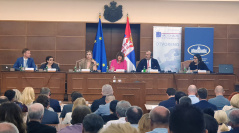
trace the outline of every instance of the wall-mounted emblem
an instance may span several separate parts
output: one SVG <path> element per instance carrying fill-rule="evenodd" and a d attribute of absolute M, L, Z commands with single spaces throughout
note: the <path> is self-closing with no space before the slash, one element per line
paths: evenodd
<path fill-rule="evenodd" d="M 199 55 L 204 56 L 210 53 L 210 48 L 208 46 L 200 44 L 194 44 L 196 45 L 192 45 L 187 49 L 189 50 L 187 50 L 189 54 L 193 55 L 196 54 L 201 54 Z"/>
<path fill-rule="evenodd" d="M 105 12 L 104 10 L 104 15 L 103 15 L 105 19 L 111 22 L 115 22 L 121 19 L 123 15 L 122 10 L 122 5 L 117 6 L 117 2 L 113 1 L 111 3 L 110 1 L 110 6 L 106 5 L 104 6 Z"/>

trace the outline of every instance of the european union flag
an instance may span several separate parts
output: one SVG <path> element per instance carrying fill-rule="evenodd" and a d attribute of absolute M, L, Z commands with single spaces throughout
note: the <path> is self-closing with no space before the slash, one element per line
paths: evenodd
<path fill-rule="evenodd" d="M 94 44 L 93 55 L 93 59 L 95 59 L 95 62 L 96 60 L 98 66 L 97 69 L 97 70 L 101 70 L 101 72 L 106 72 L 107 65 L 107 61 L 105 47 L 103 34 L 101 21 L 101 17 L 99 17 L 98 29 L 97 32 Z"/>

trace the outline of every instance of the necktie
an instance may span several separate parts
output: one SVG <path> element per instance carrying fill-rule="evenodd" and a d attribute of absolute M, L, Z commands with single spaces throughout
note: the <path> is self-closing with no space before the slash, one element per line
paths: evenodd
<path fill-rule="evenodd" d="M 149 60 L 147 60 L 147 68 L 149 68 Z"/>

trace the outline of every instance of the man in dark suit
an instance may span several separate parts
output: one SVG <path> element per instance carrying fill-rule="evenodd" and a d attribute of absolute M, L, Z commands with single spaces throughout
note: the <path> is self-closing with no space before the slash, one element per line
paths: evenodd
<path fill-rule="evenodd" d="M 29 57 L 31 56 L 31 53 L 29 49 L 25 48 L 22 50 L 23 57 L 19 57 L 13 66 L 14 69 L 15 67 L 15 70 L 20 70 L 21 67 L 26 68 L 32 68 L 36 69 L 36 66 L 33 58 Z"/>
<path fill-rule="evenodd" d="M 235 109 L 231 111 L 230 112 L 228 116 L 228 117 L 230 121 L 229 120 L 229 124 L 232 128 L 232 130 L 225 132 L 222 133 L 239 133 L 239 109 Z"/>
<path fill-rule="evenodd" d="M 214 111 L 218 109 L 217 108 L 216 106 L 212 104 L 207 101 L 207 89 L 203 88 L 199 88 L 201 89 L 198 89 L 199 100 L 201 100 L 197 103 L 193 105 L 199 108 L 203 111 L 205 109 L 210 108 L 214 110 Z"/>
<path fill-rule="evenodd" d="M 51 98 L 51 94 L 50 89 L 46 87 L 42 87 L 40 93 L 40 94 L 45 95 L 49 98 L 50 103 L 50 107 L 55 111 L 53 112 L 61 112 L 61 108 L 58 100 L 54 99 Z"/>
<path fill-rule="evenodd" d="M 59 121 L 58 116 L 56 112 L 50 111 L 48 109 L 49 105 L 49 101 L 47 96 L 45 95 L 39 95 L 35 102 L 42 104 L 44 107 L 44 113 L 41 123 L 44 124 L 59 124 Z"/>
<path fill-rule="evenodd" d="M 136 71 L 139 72 L 143 72 L 141 71 L 145 68 L 146 69 L 150 68 L 153 69 L 158 69 L 158 71 L 161 71 L 158 61 L 156 59 L 152 58 L 152 54 L 151 51 L 147 51 L 144 59 L 141 60 L 138 65 Z"/>
<path fill-rule="evenodd" d="M 43 117 L 44 112 L 44 108 L 42 104 L 38 103 L 33 103 L 35 104 L 30 105 L 28 111 L 28 115 L 30 122 L 27 123 L 27 133 L 56 133 L 56 129 L 53 127 L 42 124 L 41 125 L 41 121 Z"/>
<path fill-rule="evenodd" d="M 173 88 L 168 88 L 166 92 L 167 94 L 168 100 L 162 101 L 159 103 L 159 106 L 163 106 L 169 109 L 170 107 L 174 107 L 175 105 L 175 96 L 176 90 Z"/>

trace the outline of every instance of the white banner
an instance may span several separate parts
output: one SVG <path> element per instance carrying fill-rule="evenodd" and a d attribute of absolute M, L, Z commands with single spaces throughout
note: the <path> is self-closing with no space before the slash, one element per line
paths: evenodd
<path fill-rule="evenodd" d="M 179 72 L 181 65 L 181 39 L 182 27 L 168 27 L 154 26 L 153 29 L 153 58 L 157 59 L 161 68 L 161 71 L 165 70 L 163 71 L 167 72 L 169 71 L 174 72 Z"/>

